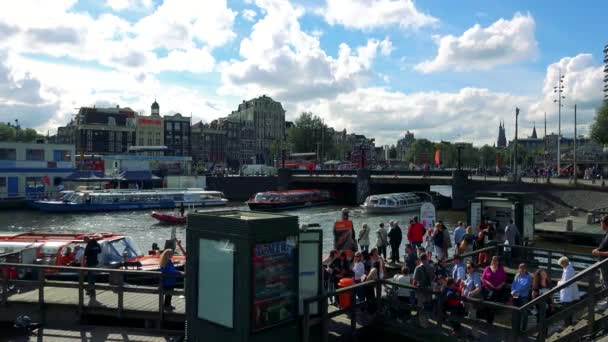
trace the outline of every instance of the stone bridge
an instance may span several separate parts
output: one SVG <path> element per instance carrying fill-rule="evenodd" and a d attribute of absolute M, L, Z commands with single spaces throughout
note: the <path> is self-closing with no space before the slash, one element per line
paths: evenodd
<path fill-rule="evenodd" d="M 313 171 L 280 169 L 277 176 L 255 176 L 241 177 L 237 176 L 223 177 L 207 177 L 207 189 L 223 191 L 230 200 L 244 200 L 248 199 L 257 192 L 265 191 L 310 188 L 319 188 L 333 191 L 340 202 L 351 204 L 361 204 L 368 195 L 395 192 L 422 191 L 429 191 L 431 186 L 436 185 L 452 186 L 452 209 L 464 209 L 470 199 L 474 197 L 477 191 L 531 192 L 540 193 L 557 190 L 574 189 L 596 191 L 608 191 L 602 181 L 593 182 L 586 180 L 578 180 L 577 184 L 567 179 L 562 179 L 522 178 L 520 182 L 514 182 L 504 177 L 489 177 L 472 175 L 465 171 L 380 171 L 363 169 L 339 171 L 329 170 L 317 170 Z"/>

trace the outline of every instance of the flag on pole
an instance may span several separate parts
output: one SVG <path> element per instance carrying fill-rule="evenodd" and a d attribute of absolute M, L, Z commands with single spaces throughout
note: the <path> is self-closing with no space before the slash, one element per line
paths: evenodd
<path fill-rule="evenodd" d="M 47 185 L 50 185 L 50 177 L 47 175 L 46 175 L 42 178 L 42 182 Z"/>
<path fill-rule="evenodd" d="M 434 161 L 436 166 L 439 166 L 441 164 L 441 160 L 440 151 L 439 149 L 436 149 L 435 154 Z"/>

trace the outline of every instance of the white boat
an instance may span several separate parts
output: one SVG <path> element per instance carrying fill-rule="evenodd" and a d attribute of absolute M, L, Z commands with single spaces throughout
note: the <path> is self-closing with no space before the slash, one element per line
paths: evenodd
<path fill-rule="evenodd" d="M 404 193 L 395 193 L 372 195 L 367 197 L 363 205 L 361 205 L 365 212 L 371 214 L 382 214 L 389 213 L 410 212 L 419 210 L 422 204 L 425 200 L 415 193 L 409 192 Z"/>
<path fill-rule="evenodd" d="M 32 207 L 44 211 L 52 212 L 103 211 L 149 209 L 160 208 L 179 208 L 182 204 L 187 207 L 194 206 L 218 206 L 225 205 L 228 201 L 222 192 L 216 191 L 206 191 L 202 189 L 194 188 L 190 188 L 183 190 L 162 189 L 148 190 L 93 190 L 66 192 L 63 197 L 57 200 L 50 200 L 30 201 L 28 204 Z"/>

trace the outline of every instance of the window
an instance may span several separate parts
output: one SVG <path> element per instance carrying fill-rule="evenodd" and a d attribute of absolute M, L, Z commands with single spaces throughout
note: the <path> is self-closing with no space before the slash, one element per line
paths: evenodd
<path fill-rule="evenodd" d="M 53 153 L 53 161 L 70 161 L 70 155 L 69 157 L 70 151 L 66 150 L 54 150 Z"/>
<path fill-rule="evenodd" d="M 116 126 L 116 121 L 114 117 L 108 117 L 108 125 L 112 126 Z"/>
<path fill-rule="evenodd" d="M 44 150 L 42 149 L 27 149 L 26 152 L 26 160 L 31 161 L 44 161 Z"/>
<path fill-rule="evenodd" d="M 200 239 L 199 244 L 198 277 L 198 310 L 197 317 L 229 328 L 233 328 L 234 268 L 234 261 L 235 245 L 231 242 L 226 240 L 222 241 L 218 240 Z M 213 278 L 209 276 L 210 272 L 214 274 Z"/>
<path fill-rule="evenodd" d="M 0 148 L 0 160 L 16 160 L 16 149 L 10 148 Z"/>

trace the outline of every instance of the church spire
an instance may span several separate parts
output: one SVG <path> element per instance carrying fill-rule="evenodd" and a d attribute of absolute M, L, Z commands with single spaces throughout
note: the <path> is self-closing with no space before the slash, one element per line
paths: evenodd
<path fill-rule="evenodd" d="M 536 130 L 535 126 L 535 122 L 534 125 L 533 130 L 531 138 L 533 139 L 537 139 L 537 137 L 538 139 Z"/>

